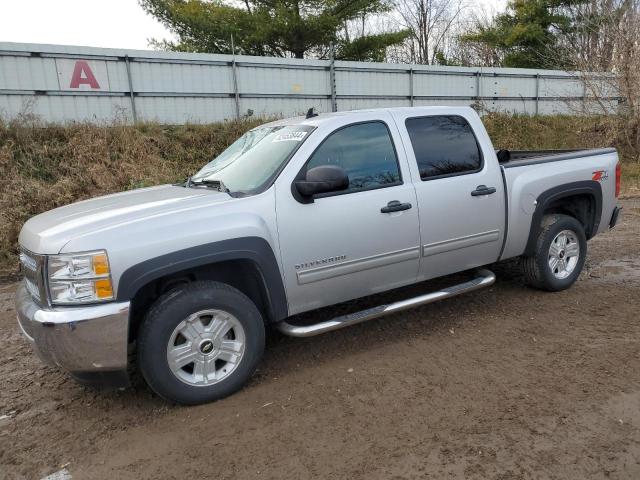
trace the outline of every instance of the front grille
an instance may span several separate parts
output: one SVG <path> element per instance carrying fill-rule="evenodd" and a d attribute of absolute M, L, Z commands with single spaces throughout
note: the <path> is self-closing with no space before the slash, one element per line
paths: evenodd
<path fill-rule="evenodd" d="M 44 276 L 45 262 L 46 256 L 35 254 L 25 249 L 21 249 L 20 256 L 21 269 L 24 276 L 25 287 L 35 301 L 40 304 L 45 304 L 47 300 Z"/>

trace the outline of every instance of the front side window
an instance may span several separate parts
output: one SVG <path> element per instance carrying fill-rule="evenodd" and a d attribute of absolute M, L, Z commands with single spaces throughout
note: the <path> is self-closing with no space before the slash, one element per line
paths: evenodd
<path fill-rule="evenodd" d="M 349 177 L 349 186 L 347 190 L 339 193 L 353 192 L 396 185 L 402 183 L 396 153 L 387 126 L 381 122 L 371 122 L 352 125 L 341 129 L 331 134 L 313 154 L 307 165 L 307 170 L 324 165 L 335 165 L 344 169 Z"/>
<path fill-rule="evenodd" d="M 434 178 L 476 172 L 482 168 L 482 157 L 474 134 L 471 127 L 463 117 L 457 116 L 430 116 L 424 117 L 407 119 L 405 124 L 410 138 L 417 162 L 421 179 L 426 180 Z"/>
<path fill-rule="evenodd" d="M 237 140 L 217 157 L 206 165 L 190 179 L 194 186 L 204 182 L 221 182 L 230 193 L 249 193 L 260 189 L 273 178 L 309 135 L 313 127 L 301 125 L 287 125 L 259 127 L 249 131 Z"/>

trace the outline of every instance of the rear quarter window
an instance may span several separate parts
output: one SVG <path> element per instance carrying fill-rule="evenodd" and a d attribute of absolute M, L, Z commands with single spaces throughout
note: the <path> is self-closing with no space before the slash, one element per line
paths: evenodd
<path fill-rule="evenodd" d="M 412 145 L 422 180 L 426 180 L 476 172 L 482 169 L 482 155 L 473 131 L 467 120 L 459 116 L 429 116 L 407 119 L 405 123 Z"/>

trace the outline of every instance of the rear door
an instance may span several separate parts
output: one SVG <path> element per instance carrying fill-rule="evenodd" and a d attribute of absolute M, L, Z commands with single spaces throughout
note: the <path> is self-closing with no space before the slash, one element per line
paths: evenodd
<path fill-rule="evenodd" d="M 418 212 L 415 191 L 408 172 L 408 166 L 400 145 L 399 133 L 390 115 L 383 112 L 334 117 L 330 123 L 321 125 L 302 146 L 276 184 L 276 209 L 280 248 L 290 314 L 296 313 L 360 297 L 415 282 L 419 263 Z M 306 170 L 321 165 L 338 165 L 349 175 L 350 184 L 348 190 L 315 196 L 312 203 L 303 203 L 292 193 L 293 181 Z M 385 208 L 393 201 L 403 205 L 403 209 Z"/>
<path fill-rule="evenodd" d="M 403 140 L 416 189 L 420 217 L 421 255 L 419 279 L 427 279 L 492 263 L 498 259 L 505 232 L 505 202 L 502 175 L 488 138 L 477 139 L 474 131 L 485 132 L 477 115 L 464 115 L 465 110 L 460 109 L 458 114 L 452 114 L 450 109 L 444 109 L 441 115 L 414 116 L 409 112 L 396 114 L 396 118 Z M 489 150 L 490 155 L 484 155 L 483 148 Z M 482 139 L 489 144 L 481 146 Z"/>

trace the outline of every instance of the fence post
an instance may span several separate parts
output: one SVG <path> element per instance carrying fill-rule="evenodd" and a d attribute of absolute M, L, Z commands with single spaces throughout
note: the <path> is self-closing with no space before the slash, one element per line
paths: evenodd
<path fill-rule="evenodd" d="M 336 112 L 337 110 L 336 92 L 335 73 L 335 52 L 334 45 L 332 42 L 330 45 L 330 64 L 329 68 L 330 72 L 330 82 L 331 102 L 331 106 L 332 112 Z"/>
<path fill-rule="evenodd" d="M 135 102 L 133 86 L 129 57 L 128 55 L 125 55 L 125 62 L 127 74 L 129 91 L 130 98 L 132 111 L 132 115 L 134 124 L 138 123 L 136 106 Z"/>
<path fill-rule="evenodd" d="M 235 113 L 236 119 L 239 120 L 240 118 L 239 89 L 238 91 L 238 78 L 237 65 L 235 57 L 235 49 L 233 35 L 231 35 L 232 59 L 231 65 L 232 69 L 233 87 L 234 91 Z"/>
<path fill-rule="evenodd" d="M 582 83 L 582 97 L 583 113 L 586 114 L 588 110 L 587 95 L 587 78 L 585 73 Z"/>
<path fill-rule="evenodd" d="M 480 104 L 481 98 L 481 94 L 480 90 L 481 86 L 481 70 L 476 71 L 476 100 L 478 104 Z"/>
<path fill-rule="evenodd" d="M 410 86 L 409 84 L 410 90 L 410 106 L 413 107 L 414 105 L 414 71 L 412 67 L 409 70 L 409 78 Z"/>
<path fill-rule="evenodd" d="M 539 114 L 539 90 L 540 84 L 539 86 L 540 80 L 540 74 L 536 72 L 535 77 L 535 115 L 538 116 Z"/>

